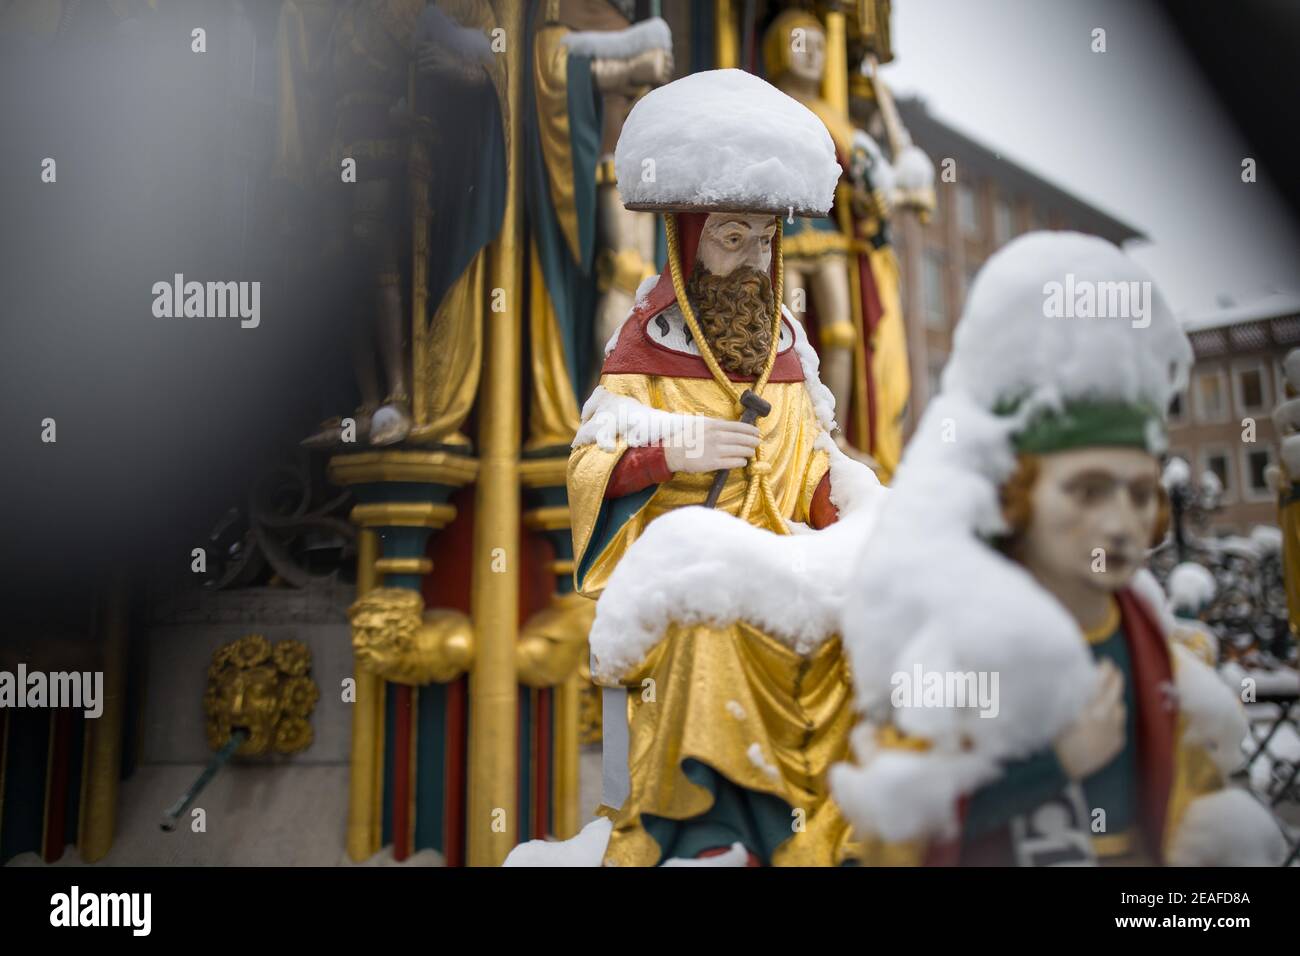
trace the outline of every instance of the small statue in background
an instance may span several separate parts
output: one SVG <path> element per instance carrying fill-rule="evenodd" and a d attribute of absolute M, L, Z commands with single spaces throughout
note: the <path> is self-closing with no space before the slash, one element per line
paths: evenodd
<path fill-rule="evenodd" d="M 641 92 L 669 81 L 673 68 L 670 31 L 661 18 L 629 24 L 630 5 L 599 0 L 551 0 L 537 6 L 532 37 L 532 67 L 525 99 L 525 183 L 530 225 L 529 248 L 530 290 L 529 327 L 532 382 L 527 450 L 566 450 L 577 428 L 580 402 L 590 387 L 605 342 L 630 311 L 637 286 L 654 272 L 655 223 L 652 215 L 625 210 L 615 195 L 611 155 L 629 107 Z"/>
<path fill-rule="evenodd" d="M 901 176 L 872 137 L 854 126 L 845 108 L 837 108 L 822 95 L 827 63 L 826 32 L 814 14 L 795 9 L 784 12 L 771 24 L 764 41 L 764 57 L 768 80 L 813 111 L 829 130 L 844 174 L 829 218 L 787 223 L 785 270 L 785 303 L 807 326 L 818 344 L 825 380 L 835 397 L 841 430 L 834 436 L 841 447 L 866 455 L 885 479 L 892 473 L 901 452 L 903 417 L 910 385 L 900 303 L 898 266 L 889 245 L 887 224 L 897 205 L 925 210 L 923 189 L 902 188 L 920 176 L 922 188 L 932 183 L 933 171 L 926 156 L 909 143 L 900 146 Z"/>
<path fill-rule="evenodd" d="M 482 307 L 470 287 L 482 284 L 481 250 L 494 233 L 504 206 L 504 156 L 497 88 L 503 80 L 486 32 L 492 16 L 488 5 L 461 0 L 341 3 L 334 0 L 287 0 L 280 15 L 281 86 L 276 176 L 316 190 L 320 199 L 339 188 L 346 190 L 342 205 L 323 226 L 325 251 L 339 269 L 356 268 L 360 300 L 344 308 L 354 308 L 352 352 L 360 402 L 349 430 L 342 416 L 325 421 L 303 445 L 328 449 L 352 441 L 385 447 L 410 439 L 425 444 L 468 444 L 457 430 L 472 405 L 480 354 Z M 472 166 L 456 159 L 473 155 Z"/>

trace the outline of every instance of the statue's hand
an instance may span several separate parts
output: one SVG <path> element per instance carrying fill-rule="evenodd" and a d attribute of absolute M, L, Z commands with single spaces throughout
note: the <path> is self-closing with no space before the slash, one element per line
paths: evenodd
<path fill-rule="evenodd" d="M 1105 660 L 1100 664 L 1101 678 L 1093 698 L 1085 708 L 1081 716 L 1056 740 L 1055 747 L 1057 757 L 1067 775 L 1074 781 L 1081 781 L 1106 765 L 1120 753 L 1125 743 L 1126 707 L 1123 695 L 1125 679 L 1111 661 Z"/>
<path fill-rule="evenodd" d="M 696 427 L 686 431 L 682 442 L 664 446 L 665 458 L 668 468 L 675 473 L 704 473 L 745 467 L 754 454 L 759 442 L 759 432 L 757 426 L 738 421 L 707 418 L 700 418 Z"/>

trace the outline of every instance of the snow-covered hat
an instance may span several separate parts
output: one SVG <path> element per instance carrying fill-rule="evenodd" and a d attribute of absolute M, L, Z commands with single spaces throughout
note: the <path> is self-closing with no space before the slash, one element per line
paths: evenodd
<path fill-rule="evenodd" d="M 954 336 L 953 355 L 944 373 L 943 390 L 963 394 L 988 411 L 1024 416 L 1013 437 L 1018 451 L 1047 452 L 1082 446 L 1119 445 L 1162 451 L 1165 413 L 1174 394 L 1184 385 L 1193 354 L 1186 337 L 1148 274 L 1109 241 L 1076 233 L 1042 232 L 1022 236 L 994 255 L 977 276 Z"/>
<path fill-rule="evenodd" d="M 830 208 L 841 172 L 833 142 L 824 124 L 806 107 L 762 79 L 738 69 L 693 73 L 648 93 L 630 110 L 614 152 L 619 195 L 627 208 L 635 210 L 768 213 L 823 218 Z"/>

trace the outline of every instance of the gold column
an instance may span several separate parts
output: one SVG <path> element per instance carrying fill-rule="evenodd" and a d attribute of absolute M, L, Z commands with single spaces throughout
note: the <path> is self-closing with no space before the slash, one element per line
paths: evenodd
<path fill-rule="evenodd" d="M 826 41 L 825 63 L 822 94 L 827 103 L 847 119 L 850 115 L 846 16 L 841 3 L 830 3 L 824 18 Z M 867 444 L 869 435 L 876 425 L 869 421 L 865 385 L 871 370 L 867 368 L 865 348 L 855 348 L 853 352 L 855 401 L 851 404 L 855 429 L 864 451 L 873 451 Z M 837 186 L 836 208 L 838 225 L 842 233 L 857 241 L 853 223 L 850 189 L 844 182 Z M 864 321 L 860 332 L 865 332 L 865 315 L 857 269 L 857 256 L 847 256 L 846 262 L 849 278 L 850 305 L 853 315 L 862 316 Z"/>
<path fill-rule="evenodd" d="M 512 40 L 505 51 L 507 86 L 507 196 L 500 234 L 490 248 L 490 283 L 505 292 L 505 313 L 487 313 L 486 363 L 479 401 L 481 463 L 477 487 L 473 552 L 471 613 L 478 641 L 469 683 L 470 706 L 467 826 L 467 863 L 472 866 L 498 866 L 517 841 L 517 723 L 518 689 L 514 667 L 518 626 L 520 497 L 517 471 L 521 432 L 521 330 L 523 326 L 523 243 L 521 209 L 523 43 L 527 42 L 522 5 L 514 0 L 494 0 L 498 21 Z"/>
<path fill-rule="evenodd" d="M 718 69 L 739 67 L 739 49 L 737 19 L 733 3 L 729 0 L 715 0 L 715 62 L 714 67 Z"/>
<path fill-rule="evenodd" d="M 554 689 L 553 729 L 554 741 L 554 835 L 560 839 L 568 839 L 578 832 L 581 809 L 579 805 L 579 692 L 580 676 L 576 671 Z"/>
<path fill-rule="evenodd" d="M 88 737 L 86 743 L 89 754 L 85 763 L 88 779 L 79 818 L 79 852 L 84 862 L 95 862 L 106 856 L 112 846 L 115 830 L 122 756 L 122 729 L 125 706 L 125 676 L 127 641 L 129 622 L 129 592 L 125 575 L 118 574 L 110 587 L 102 609 L 104 693 L 103 711 L 98 719 L 86 722 Z"/>
<path fill-rule="evenodd" d="M 375 702 L 382 706 L 382 680 L 354 663 L 355 699 L 353 706 L 350 793 L 347 840 L 347 854 L 355 863 L 367 859 L 379 849 L 373 823 L 380 806 L 380 795 L 377 789 L 378 775 L 375 769 L 376 762 L 382 764 L 377 721 L 380 715 Z M 358 599 L 377 585 L 378 537 L 374 530 L 362 527 L 358 530 L 356 578 Z"/>
<path fill-rule="evenodd" d="M 847 117 L 849 113 L 849 90 L 846 18 L 840 3 L 832 3 L 825 15 L 826 52 L 822 95 L 829 105 Z"/>

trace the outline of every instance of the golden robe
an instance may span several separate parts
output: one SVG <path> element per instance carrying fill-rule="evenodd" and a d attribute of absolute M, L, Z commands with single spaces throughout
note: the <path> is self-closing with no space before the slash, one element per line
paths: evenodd
<path fill-rule="evenodd" d="M 628 689 L 630 795 L 620 809 L 600 808 L 615 824 L 605 856 L 606 865 L 653 865 L 662 861 L 662 847 L 643 825 L 643 813 L 674 822 L 698 817 L 712 806 L 715 794 L 687 777 L 688 761 L 704 765 L 744 791 L 781 801 L 764 803 L 788 822 L 789 832 L 766 854 L 774 865 L 833 865 L 845 859 L 848 828 L 829 796 L 827 777 L 830 765 L 846 758 L 852 714 L 847 663 L 836 635 L 805 658 L 752 624 L 740 621 L 725 627 L 670 625 L 653 651 L 618 680 Z M 597 598 L 618 561 L 652 520 L 672 509 L 704 502 L 714 475 L 680 473 L 642 493 L 606 501 L 606 485 L 627 444 L 621 436 L 611 451 L 592 443 L 574 448 L 568 467 L 568 488 L 575 548 L 575 584 L 581 593 Z M 797 381 L 770 381 L 761 392 L 773 410 L 759 421 L 761 458 L 772 466 L 768 479 L 779 513 L 788 520 L 807 522 L 813 493 L 830 466 L 827 452 L 813 447 L 822 430 L 800 372 Z M 712 378 L 654 374 L 653 360 L 648 373 L 620 372 L 603 374 L 600 383 L 606 391 L 666 411 L 734 419 L 733 401 Z M 741 508 L 747 485 L 746 471 L 732 471 L 716 507 L 735 515 Z M 750 515 L 751 523 L 772 531 L 761 507 Z M 621 335 L 647 317 L 635 313 Z"/>

